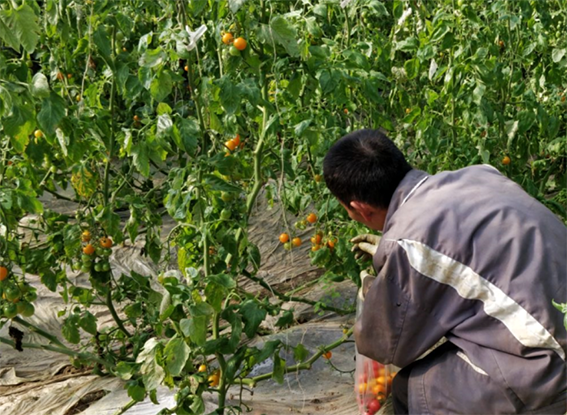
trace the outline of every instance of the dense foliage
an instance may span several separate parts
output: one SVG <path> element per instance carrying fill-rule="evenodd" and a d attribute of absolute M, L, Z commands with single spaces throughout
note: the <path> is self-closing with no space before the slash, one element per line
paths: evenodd
<path fill-rule="evenodd" d="M 481 163 L 493 164 L 566 221 L 566 185 L 567 5 L 564 0 L 534 1 L 432 1 L 324 0 L 320 1 L 210 0 L 11 0 L 0 3 L 0 272 L 3 320 L 30 326 L 23 317 L 32 315 L 35 290 L 26 281 L 26 274 L 36 274 L 51 291 L 59 291 L 68 307 L 61 311 L 64 339 L 81 347 L 72 348 L 45 332 L 50 349 L 71 355 L 77 364 L 98 362 L 95 369 L 127 379 L 128 392 L 135 402 L 143 399 L 162 383 L 178 389 L 176 413 L 199 414 L 204 410 L 201 394 L 207 390 L 219 393 L 219 413 L 240 411 L 238 404 L 224 401 L 230 384 L 252 385 L 269 376 L 281 381 L 286 371 L 304 369 L 350 334 L 310 355 L 301 345 L 293 345 L 298 365 L 288 366 L 278 355 L 284 344 L 275 340 L 260 348 L 246 347 L 243 337 L 253 338 L 268 314 L 279 315 L 278 327 L 293 325 L 293 316 L 280 308 L 293 295 L 276 292 L 277 302 L 241 290 L 238 277 L 264 284 L 255 274 L 262 263 L 259 248 L 250 242 L 246 227 L 261 188 L 270 201 L 279 201 L 298 218 L 296 224 L 280 223 L 287 250 L 302 243 L 294 238 L 304 229 L 312 229 L 312 262 L 326 270 L 320 280 L 331 283 L 349 278 L 357 285 L 359 267 L 346 242 L 357 230 L 321 183 L 321 161 L 330 145 L 341 135 L 359 128 L 383 128 L 406 152 L 413 165 L 430 172 Z M 180 273 L 162 273 L 159 279 L 165 295 L 153 289 L 148 275 L 113 275 L 109 263 L 113 245 L 136 243 L 165 271 L 174 251 Z M 72 216 L 47 209 L 37 198 L 48 194 L 77 204 Z M 101 329 L 89 307 L 106 303 L 117 326 Z M 273 373 L 255 378 L 246 377 L 254 365 L 270 357 L 274 359 Z M 89 274 L 91 286 L 75 286 L 69 277 L 71 269 Z M 170 235 L 161 235 L 162 216 L 167 214 L 178 223 Z M 321 302 L 315 308 L 344 312 Z M 21 226 L 22 217 L 33 217 Z"/>

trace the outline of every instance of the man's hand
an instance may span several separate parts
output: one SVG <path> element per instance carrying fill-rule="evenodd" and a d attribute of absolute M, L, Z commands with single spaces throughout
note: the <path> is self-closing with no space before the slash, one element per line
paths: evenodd
<path fill-rule="evenodd" d="M 365 270 L 363 270 L 360 274 L 361 283 L 361 287 L 359 290 L 358 295 L 360 299 L 360 300 L 364 300 L 365 296 L 371 285 L 374 281 L 376 277 L 370 274 Z"/>
<path fill-rule="evenodd" d="M 377 251 L 381 236 L 370 234 L 364 234 L 356 236 L 350 242 L 355 243 L 351 250 L 355 253 L 355 258 L 358 259 L 360 258 L 371 259 Z"/>

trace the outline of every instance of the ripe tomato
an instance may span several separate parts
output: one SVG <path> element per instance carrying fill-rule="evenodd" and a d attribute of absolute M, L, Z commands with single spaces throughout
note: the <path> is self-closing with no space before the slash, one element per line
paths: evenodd
<path fill-rule="evenodd" d="M 207 370 L 207 366 L 204 364 L 203 364 L 199 366 L 198 371 L 200 373 L 206 372 Z"/>
<path fill-rule="evenodd" d="M 213 374 L 208 377 L 209 385 L 212 387 L 214 387 L 218 385 L 219 383 L 219 375 L 217 374 Z"/>
<path fill-rule="evenodd" d="M 331 250 L 334 249 L 335 245 L 335 241 L 333 240 L 329 240 L 328 242 L 327 240 L 327 245 Z"/>
<path fill-rule="evenodd" d="M 111 238 L 107 237 L 101 237 L 99 241 L 101 247 L 106 248 L 111 248 L 113 244 L 113 242 Z"/>
<path fill-rule="evenodd" d="M 231 140 L 234 142 L 235 146 L 239 146 L 241 142 L 239 134 L 238 134 Z"/>
<path fill-rule="evenodd" d="M 292 239 L 292 245 L 296 247 L 297 247 L 301 246 L 302 242 L 300 238 L 298 237 L 296 237 Z"/>
<path fill-rule="evenodd" d="M 6 267 L 2 266 L 0 266 L 0 281 L 4 281 L 8 276 L 8 269 Z"/>
<path fill-rule="evenodd" d="M 328 351 L 324 353 L 323 356 L 324 358 L 328 360 L 329 358 L 330 360 L 332 356 L 332 352 L 330 351 Z"/>
<path fill-rule="evenodd" d="M 246 48 L 247 44 L 246 40 L 244 38 L 240 37 L 235 40 L 234 41 L 234 47 L 240 51 L 244 50 Z"/>
<path fill-rule="evenodd" d="M 222 42 L 226 45 L 228 45 L 233 42 L 233 37 L 232 33 L 226 32 L 222 37 Z"/>
<path fill-rule="evenodd" d="M 90 231 L 86 230 L 82 232 L 81 238 L 83 242 L 89 242 L 91 239 L 91 235 Z"/>
<path fill-rule="evenodd" d="M 361 394 L 365 394 L 367 389 L 367 384 L 363 382 L 358 384 L 358 392 Z"/>
<path fill-rule="evenodd" d="M 511 162 L 511 160 L 509 156 L 505 156 L 502 160 L 502 164 L 505 165 L 509 165 Z"/>
<path fill-rule="evenodd" d="M 379 401 L 377 399 L 373 399 L 368 403 L 367 407 L 367 411 L 371 414 L 375 414 L 379 410 L 381 406 Z"/>
<path fill-rule="evenodd" d="M 95 251 L 95 249 L 93 245 L 89 243 L 83 249 L 83 253 L 87 255 L 93 255 Z"/>
<path fill-rule="evenodd" d="M 321 234 L 317 234 L 310 238 L 312 244 L 316 245 L 320 245 L 322 240 L 322 236 Z"/>
<path fill-rule="evenodd" d="M 312 224 L 316 222 L 317 221 L 317 217 L 314 213 L 310 213 L 307 217 L 307 221 Z"/>
<path fill-rule="evenodd" d="M 322 246 L 318 244 L 314 244 L 311 249 L 312 252 L 315 252 L 321 249 Z"/>
<path fill-rule="evenodd" d="M 68 73 L 67 76 L 68 79 L 71 79 L 72 78 L 72 74 Z"/>
<path fill-rule="evenodd" d="M 35 138 L 39 138 L 43 137 L 43 134 L 41 130 L 35 130 L 34 134 Z"/>
<path fill-rule="evenodd" d="M 63 80 L 64 78 L 64 76 L 62 72 L 58 72 L 56 77 L 57 77 L 58 80 Z"/>
<path fill-rule="evenodd" d="M 184 69 L 187 73 L 189 71 L 189 67 L 187 64 L 184 68 Z"/>
<path fill-rule="evenodd" d="M 233 141 L 232 139 L 225 142 L 225 146 L 231 151 L 234 151 L 236 147 L 234 140 Z"/>
<path fill-rule="evenodd" d="M 350 111 L 346 108 L 343 110 L 344 114 L 348 114 L 349 112 Z"/>
<path fill-rule="evenodd" d="M 283 233 L 279 236 L 279 240 L 281 243 L 285 243 L 289 241 L 289 235 L 287 233 Z"/>

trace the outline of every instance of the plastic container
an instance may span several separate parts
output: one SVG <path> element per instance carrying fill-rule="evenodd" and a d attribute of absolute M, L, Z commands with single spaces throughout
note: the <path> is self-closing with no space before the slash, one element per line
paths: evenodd
<path fill-rule="evenodd" d="M 392 382 L 394 377 L 399 369 L 393 365 L 385 365 L 360 354 L 356 350 L 355 389 L 360 415 L 373 415 L 378 412 L 385 402 L 392 390 Z M 363 301 L 362 295 L 357 298 L 357 307 L 356 318 L 361 312 Z"/>

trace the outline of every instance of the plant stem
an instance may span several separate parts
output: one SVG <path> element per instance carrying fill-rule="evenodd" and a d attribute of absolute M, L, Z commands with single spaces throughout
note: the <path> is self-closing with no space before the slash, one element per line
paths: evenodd
<path fill-rule="evenodd" d="M 107 368 L 109 368 L 109 363 L 99 358 L 95 355 L 88 353 L 79 353 L 65 347 L 58 347 L 50 345 L 43 344 L 29 343 L 22 342 L 22 347 L 25 348 L 36 349 L 40 349 L 54 352 L 66 355 L 75 358 L 91 362 L 96 362 L 102 365 Z M 5 337 L 0 337 L 0 343 L 3 343 L 13 347 L 15 347 L 14 341 L 4 338 Z"/>
<path fill-rule="evenodd" d="M 116 74 L 113 69 L 112 74 L 112 80 L 111 87 L 109 108 L 111 125 L 110 126 L 110 133 L 108 150 L 107 159 L 104 172 L 104 188 L 103 192 L 104 200 L 104 206 L 108 205 L 110 196 L 110 174 L 111 162 L 114 151 L 115 131 L 115 117 L 114 100 L 116 85 Z M 112 37 L 112 50 L 114 50 L 116 29 L 114 27 Z"/>
<path fill-rule="evenodd" d="M 58 346 L 66 348 L 66 346 L 56 337 L 51 334 L 46 332 L 38 327 L 22 319 L 18 315 L 11 320 L 17 323 L 40 335 Z"/>
<path fill-rule="evenodd" d="M 137 402 L 136 400 L 132 400 L 129 402 L 124 406 L 115 412 L 113 415 L 120 415 L 124 413 L 135 405 Z"/>
<path fill-rule="evenodd" d="M 332 350 L 347 341 L 353 332 L 353 328 L 350 328 L 340 339 L 322 348 L 311 356 L 311 358 L 304 362 L 286 367 L 283 369 L 285 374 L 297 372 L 311 369 L 313 363 L 328 351 Z M 233 380 L 235 384 L 244 384 L 253 387 L 258 382 L 272 378 L 274 372 L 270 372 L 251 378 L 237 379 Z"/>
<path fill-rule="evenodd" d="M 112 300 L 112 286 L 110 282 L 108 288 L 108 289 L 106 297 L 106 304 L 109 310 L 119 329 L 130 339 L 131 335 L 124 326 L 115 309 Z"/>

